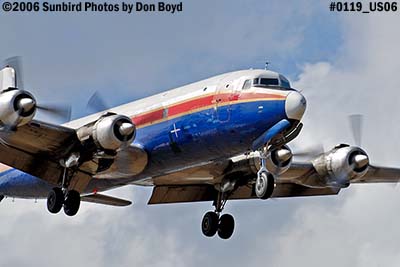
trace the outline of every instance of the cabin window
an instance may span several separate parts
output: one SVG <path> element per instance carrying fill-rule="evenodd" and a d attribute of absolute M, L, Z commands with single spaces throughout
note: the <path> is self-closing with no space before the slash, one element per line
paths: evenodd
<path fill-rule="evenodd" d="M 247 89 L 251 88 L 251 80 L 246 80 L 243 85 L 243 88 L 241 89 Z"/>

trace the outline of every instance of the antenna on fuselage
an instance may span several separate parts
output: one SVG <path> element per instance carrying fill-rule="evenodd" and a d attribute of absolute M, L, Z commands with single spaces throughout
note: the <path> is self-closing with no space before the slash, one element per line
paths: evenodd
<path fill-rule="evenodd" d="M 269 67 L 270 62 L 266 61 L 265 64 L 265 70 L 268 70 L 268 65 Z"/>

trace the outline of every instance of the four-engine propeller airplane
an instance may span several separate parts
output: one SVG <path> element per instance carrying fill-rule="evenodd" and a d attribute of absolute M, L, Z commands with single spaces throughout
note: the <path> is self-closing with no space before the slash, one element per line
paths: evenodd
<path fill-rule="evenodd" d="M 52 213 L 57 213 L 63 208 L 66 215 L 71 216 L 77 214 L 81 201 L 120 206 L 130 205 L 130 201 L 104 195 L 99 192 L 126 185 L 153 186 L 153 192 L 148 204 L 206 201 L 213 201 L 216 210 L 208 212 L 204 215 L 201 226 L 203 234 L 210 237 L 217 233 L 222 239 L 228 239 L 234 232 L 234 218 L 228 214 L 221 214 L 228 199 L 239 199 L 334 195 L 351 183 L 382 182 L 397 182 L 400 173 L 399 169 L 373 167 L 369 165 L 368 154 L 357 146 L 339 145 L 328 152 L 322 153 L 310 162 L 292 163 L 293 154 L 286 144 L 295 138 L 303 127 L 301 120 L 306 108 L 306 101 L 302 94 L 292 88 L 289 82 L 283 75 L 267 70 L 246 70 L 227 73 L 136 101 L 60 125 L 33 120 L 37 109 L 58 112 L 49 108 L 40 106 L 32 94 L 25 90 L 17 78 L 18 66 L 5 66 L 0 72 L 0 162 L 4 164 L 0 168 L 0 197 L 47 198 L 47 208 Z"/>

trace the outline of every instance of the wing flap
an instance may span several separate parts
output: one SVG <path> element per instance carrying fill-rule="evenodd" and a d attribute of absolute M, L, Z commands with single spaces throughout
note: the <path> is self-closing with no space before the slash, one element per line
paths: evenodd
<path fill-rule="evenodd" d="M 82 201 L 94 203 L 99 204 L 115 206 L 128 206 L 132 204 L 132 202 L 128 200 L 118 198 L 101 194 L 95 193 L 97 194 L 86 195 L 81 197 L 81 199 Z"/>
<path fill-rule="evenodd" d="M 148 204 L 178 203 L 187 202 L 212 201 L 216 198 L 217 192 L 213 186 L 205 185 L 187 185 L 185 186 L 158 186 L 154 187 L 153 192 Z M 340 188 L 312 188 L 291 183 L 278 183 L 271 198 L 298 197 L 331 195 L 339 194 Z M 240 186 L 228 199 L 253 199 L 257 198 L 253 193 L 252 186 Z"/>
<path fill-rule="evenodd" d="M 0 162 L 4 164 L 20 170 L 33 176 L 38 177 L 50 183 L 55 184 L 57 183 L 62 173 L 62 171 L 58 165 L 54 162 L 50 161 L 43 157 L 33 155 L 8 146 L 0 146 Z"/>
<path fill-rule="evenodd" d="M 191 202 L 206 201 L 210 201 L 214 199 L 216 193 L 215 189 L 211 186 L 205 185 L 189 185 L 185 186 L 155 186 L 151 197 L 148 203 L 149 204 L 174 203 Z"/>

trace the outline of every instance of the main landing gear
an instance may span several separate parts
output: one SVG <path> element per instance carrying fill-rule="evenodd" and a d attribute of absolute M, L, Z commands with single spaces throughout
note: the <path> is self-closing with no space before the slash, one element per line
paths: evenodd
<path fill-rule="evenodd" d="M 220 212 L 221 213 L 225 205 L 227 198 L 225 197 L 227 193 L 219 192 L 218 199 L 213 203 L 216 207 L 215 212 L 211 211 L 208 212 L 204 215 L 201 226 L 203 234 L 208 237 L 213 237 L 217 233 L 220 238 L 225 239 L 229 239 L 232 235 L 234 231 L 234 227 L 235 225 L 233 216 L 229 214 L 224 214 L 220 216 Z"/>
<path fill-rule="evenodd" d="M 58 213 L 64 206 L 64 213 L 69 216 L 73 216 L 77 214 L 80 206 L 80 193 L 74 190 L 70 190 L 70 191 L 56 187 L 52 189 L 49 193 L 47 200 L 47 207 L 50 213 Z"/>
<path fill-rule="evenodd" d="M 64 167 L 64 171 L 62 179 L 62 188 L 58 187 L 53 188 L 48 194 L 47 203 L 47 207 L 49 211 L 54 214 L 58 213 L 64 207 L 64 213 L 69 216 L 73 216 L 77 214 L 80 206 L 80 193 L 75 190 L 67 190 L 68 186 L 72 178 L 74 173 L 71 169 L 72 166 L 75 166 L 79 158 L 73 155 L 65 162 L 61 162 Z"/>

